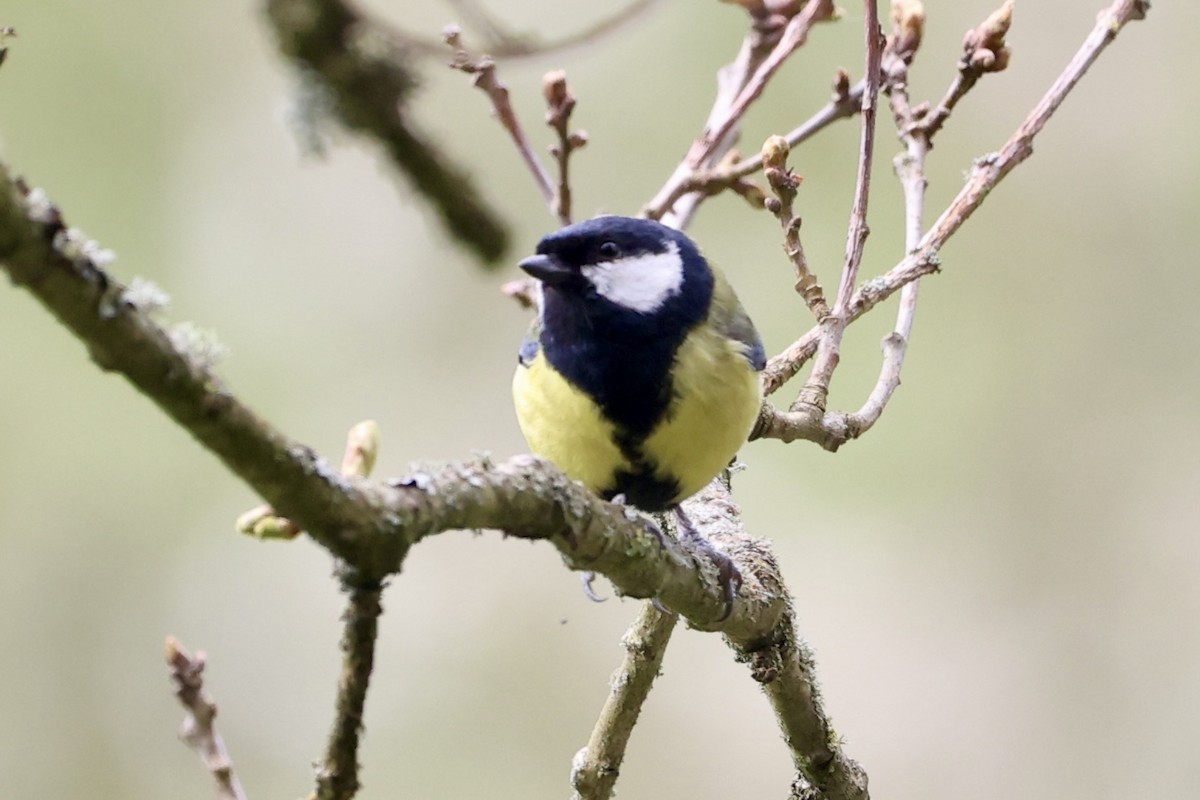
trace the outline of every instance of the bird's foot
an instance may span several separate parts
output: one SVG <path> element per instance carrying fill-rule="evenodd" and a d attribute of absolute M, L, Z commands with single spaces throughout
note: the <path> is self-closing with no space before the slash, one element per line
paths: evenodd
<path fill-rule="evenodd" d="M 723 622 L 729 618 L 732 613 L 738 590 L 743 580 L 740 572 L 730 557 L 706 539 L 693 525 L 681 507 L 676 507 L 675 512 L 681 539 L 686 539 L 707 555 L 717 568 L 719 585 L 722 590 L 725 603 L 724 610 L 716 622 Z"/>

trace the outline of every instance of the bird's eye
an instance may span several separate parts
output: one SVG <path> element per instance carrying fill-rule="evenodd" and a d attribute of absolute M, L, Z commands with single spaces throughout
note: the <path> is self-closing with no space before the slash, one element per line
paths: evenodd
<path fill-rule="evenodd" d="M 598 253 L 605 259 L 615 259 L 620 253 L 620 249 L 618 245 L 611 241 L 604 241 L 599 247 Z"/>

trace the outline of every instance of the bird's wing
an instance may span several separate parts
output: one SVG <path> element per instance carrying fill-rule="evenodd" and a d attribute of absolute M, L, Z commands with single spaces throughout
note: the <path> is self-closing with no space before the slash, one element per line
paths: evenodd
<path fill-rule="evenodd" d="M 542 328 L 540 317 L 533 320 L 523 339 L 518 352 L 518 363 L 522 366 L 528 368 L 537 356 L 540 350 L 540 336 Z"/>
<path fill-rule="evenodd" d="M 714 303 L 711 312 L 711 323 L 724 337 L 744 345 L 743 354 L 755 371 L 762 371 L 766 365 L 766 352 L 762 341 L 752 321 L 737 298 L 732 289 L 719 273 L 715 276 L 718 285 L 714 290 L 727 292 L 732 301 L 728 303 Z"/>

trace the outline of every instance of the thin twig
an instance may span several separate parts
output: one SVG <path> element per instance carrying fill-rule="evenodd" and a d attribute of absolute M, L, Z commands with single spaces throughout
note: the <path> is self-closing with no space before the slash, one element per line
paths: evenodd
<path fill-rule="evenodd" d="M 788 56 L 806 41 L 809 30 L 815 22 L 833 17 L 835 10 L 831 0 L 814 0 L 786 11 L 792 15 L 785 26 L 780 27 L 775 16 L 763 6 L 745 3 L 752 19 L 752 25 L 735 60 L 718 71 L 718 92 L 702 133 L 692 144 L 684 158 L 652 200 L 645 207 L 644 214 L 681 230 L 686 228 L 701 201 L 708 193 L 697 191 L 688 192 L 681 189 L 720 162 L 733 145 L 741 118 Z"/>
<path fill-rule="evenodd" d="M 309 796 L 313 800 L 347 800 L 355 795 L 360 787 L 357 757 L 366 696 L 373 667 L 374 649 L 378 631 L 378 619 L 383 610 L 380 603 L 382 584 L 362 581 L 352 568 L 343 568 L 342 585 L 348 596 L 348 604 L 343 616 L 344 629 L 341 644 L 343 664 L 338 686 L 335 717 L 324 758 L 318 766 L 315 791 Z"/>
<path fill-rule="evenodd" d="M 1098 15 L 1095 26 L 1068 64 L 1027 117 L 999 151 L 975 160 L 964 187 L 925 234 L 914 251 L 886 273 L 867 282 L 856 291 L 847 308 L 847 321 L 852 322 L 908 283 L 940 268 L 939 250 L 976 210 L 1004 177 L 1032 154 L 1033 140 L 1101 53 L 1108 47 L 1128 22 L 1143 19 L 1149 8 L 1147 0 L 1116 0 Z M 752 438 L 777 438 L 787 441 L 803 438 L 819 442 L 823 447 L 834 450 L 856 433 L 846 425 L 846 415 L 830 414 L 816 426 L 796 415 L 784 414 L 765 404 Z M 783 352 L 770 360 L 763 374 L 764 389 L 768 395 L 793 376 L 816 351 L 821 329 L 814 327 Z"/>
<path fill-rule="evenodd" d="M 764 168 L 760 152 L 742 160 L 733 162 L 728 167 L 723 163 L 717 167 L 697 170 L 684 180 L 673 184 L 669 192 L 656 198 L 641 210 L 642 215 L 652 219 L 659 219 L 674 207 L 678 200 L 692 193 L 709 196 L 728 188 L 736 188 L 741 180 Z M 803 123 L 783 136 L 790 150 L 811 138 L 837 120 L 852 116 L 860 111 L 862 94 L 865 84 L 862 80 L 850 87 L 846 73 L 839 71 L 834 83 L 834 96 L 829 102 Z"/>
<path fill-rule="evenodd" d="M 556 131 L 558 142 L 550 148 L 557 161 L 559 176 L 558 186 L 555 198 L 554 209 L 561 225 L 566 226 L 572 223 L 572 199 L 569 172 L 570 157 L 574 151 L 587 144 L 587 132 L 569 130 L 570 118 L 577 101 L 570 90 L 564 71 L 556 70 L 548 73 L 543 78 L 543 93 L 547 106 L 546 123 Z"/>
<path fill-rule="evenodd" d="M 892 0 L 893 29 L 882 57 L 883 89 L 887 95 L 897 127 L 906 150 L 894 159 L 894 169 L 902 185 L 905 213 L 905 254 L 914 252 L 924 231 L 923 221 L 926 180 L 924 168 L 932 134 L 917 124 L 909 99 L 907 82 L 908 69 L 921 43 L 925 18 L 923 4 L 918 0 Z M 900 383 L 900 377 L 911 336 L 918 301 L 919 279 L 903 286 L 894 329 L 882 341 L 883 358 L 877 382 L 860 409 L 847 417 L 846 427 L 860 437 L 877 422 Z"/>
<path fill-rule="evenodd" d="M 509 134 L 533 177 L 539 191 L 552 213 L 556 213 L 555 191 L 548 172 L 537 155 L 530 146 L 528 140 L 511 104 L 507 87 L 499 80 L 494 59 L 487 55 L 476 55 L 467 50 L 462 40 L 462 31 L 454 25 L 444 30 L 444 40 L 454 51 L 454 57 L 449 66 L 472 76 L 472 83 L 487 94 L 498 120 Z"/>
<path fill-rule="evenodd" d="M 1010 50 L 1004 39 L 1012 22 L 1013 0 L 1005 0 L 1001 7 L 978 26 L 968 31 L 964 37 L 964 54 L 960 60 L 958 74 L 942 99 L 919 123 L 924 130 L 930 140 L 943 125 L 957 104 L 985 73 L 1002 71 L 1007 67 L 1010 57 Z"/>
<path fill-rule="evenodd" d="M 694 170 L 702 166 L 731 134 L 753 102 L 761 96 L 767 84 L 791 54 L 805 43 L 814 23 L 832 18 L 836 10 L 831 0 L 809 0 L 796 15 L 789 20 L 775 46 L 756 68 L 729 106 L 722 118 L 714 124 L 709 124 L 691 147 L 685 160 L 689 167 Z"/>
<path fill-rule="evenodd" d="M 841 340 L 848 321 L 848 305 L 857 283 L 857 276 L 869 228 L 866 222 L 874 151 L 875 122 L 880 81 L 881 39 L 876 0 L 864 0 L 865 76 L 866 87 L 862 102 L 862 120 L 858 164 L 854 197 L 850 217 L 845 259 L 833 308 L 820 322 L 821 338 L 813 370 L 792 406 L 791 413 L 804 414 L 818 421 L 824 415 L 830 381 L 839 361 Z"/>
<path fill-rule="evenodd" d="M 201 759 L 215 780 L 218 800 L 245 800 L 246 796 L 234 771 L 233 762 L 215 725 L 217 706 L 204 692 L 202 674 L 207 661 L 204 653 L 189 654 L 179 641 L 169 635 L 165 644 L 165 656 L 175 687 L 176 697 L 188 713 L 180 729 L 180 738 L 200 755 Z"/>
<path fill-rule="evenodd" d="M 542 56 L 563 51 L 585 44 L 591 44 L 612 33 L 655 5 L 660 0 L 635 0 L 622 9 L 587 27 L 557 39 L 545 40 L 530 34 L 516 34 L 499 27 L 495 21 L 485 15 L 482 20 L 476 15 L 466 18 L 469 26 L 482 28 L 485 37 L 483 48 L 496 59 L 508 60 L 534 56 Z M 444 44 L 406 31 L 395 30 L 395 35 L 403 39 L 415 53 L 424 56 L 437 56 L 444 53 Z M 459 2 L 460 11 L 464 3 Z"/>
<path fill-rule="evenodd" d="M 630 736 L 654 681 L 660 672 L 667 645 L 678 620 L 677 615 L 659 611 L 650 601 L 642 605 L 638 616 L 621 640 L 626 654 L 610 680 L 610 692 L 586 746 L 577 753 L 572 763 L 571 784 L 574 790 L 573 800 L 606 800 L 611 797 Z"/>
<path fill-rule="evenodd" d="M 782 137 L 775 136 L 769 138 L 762 148 L 761 157 L 765 165 L 764 174 L 775 196 L 765 201 L 765 207 L 778 218 L 784 231 L 784 247 L 796 274 L 795 288 L 819 322 L 830 313 L 822 288 L 808 264 L 800 235 L 802 220 L 794 211 L 794 203 L 801 180 L 786 164 L 789 149 L 788 144 Z"/>

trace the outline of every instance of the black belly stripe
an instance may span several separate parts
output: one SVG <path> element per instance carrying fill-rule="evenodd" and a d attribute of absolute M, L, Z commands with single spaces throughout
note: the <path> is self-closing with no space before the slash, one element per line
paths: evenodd
<path fill-rule="evenodd" d="M 649 435 L 668 408 L 673 392 L 670 374 L 677 350 L 691 327 L 675 325 L 658 317 L 647 317 L 603 304 L 583 306 L 547 291 L 544 311 L 546 322 L 540 341 L 547 360 L 562 376 L 589 396 L 599 405 L 605 417 L 617 426 L 623 436 L 635 441 Z"/>
<path fill-rule="evenodd" d="M 585 301 L 549 290 L 544 294 L 544 324 L 540 339 L 545 358 L 556 371 L 596 402 L 606 419 L 616 427 L 615 443 L 629 465 L 614 475 L 613 484 L 600 494 L 607 499 L 623 494 L 628 503 L 646 511 L 663 511 L 675 505 L 680 488 L 677 478 L 660 472 L 659 465 L 643 451 L 644 442 L 666 415 L 675 394 L 671 374 L 679 345 L 706 314 L 708 295 L 704 295 L 702 309 L 693 300 L 676 297 L 653 316 L 637 314 L 592 297 Z"/>

